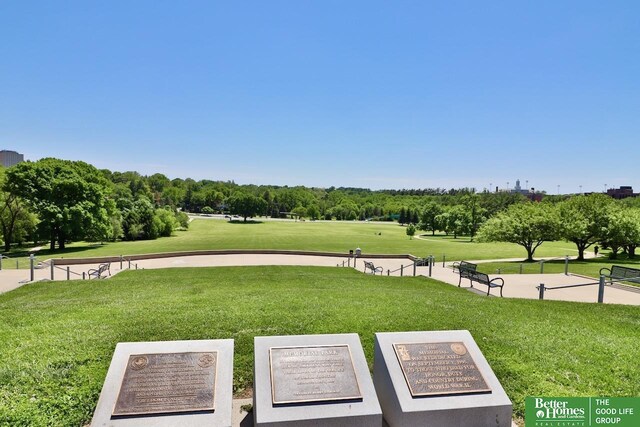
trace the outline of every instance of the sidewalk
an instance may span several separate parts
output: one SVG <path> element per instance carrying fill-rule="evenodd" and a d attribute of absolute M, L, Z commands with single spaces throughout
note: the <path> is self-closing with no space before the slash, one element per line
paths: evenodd
<path fill-rule="evenodd" d="M 347 265 L 344 257 L 272 254 L 226 254 L 224 255 L 201 255 L 139 260 L 131 263 L 131 269 L 151 269 L 192 267 L 226 266 L 289 265 L 294 266 L 326 266 L 331 267 Z M 591 283 L 597 280 L 579 276 L 559 274 L 500 274 L 505 281 L 503 295 L 507 298 L 539 299 L 539 291 L 535 288 L 543 282 L 547 288 L 558 286 Z M 365 256 L 356 260 L 356 269 L 362 272 L 364 268 L 364 260 L 373 262 L 375 266 L 383 268 L 383 275 L 406 276 L 413 276 L 413 266 L 411 260 L 394 258 L 369 258 Z M 544 298 L 550 300 L 589 302 L 597 302 L 598 285 L 546 291 Z M 606 286 L 604 296 L 604 303 L 640 305 L 640 293 L 634 288 L 628 290 L 623 286 Z M 8 292 L 29 282 L 30 270 L 1 270 L 0 275 L 0 293 Z M 441 263 L 436 263 L 432 268 L 432 278 L 458 287 L 459 277 L 448 264 L 443 268 Z M 82 273 L 98 268 L 98 264 L 69 265 L 70 280 L 82 279 Z M 50 266 L 34 270 L 34 281 L 51 280 L 51 270 Z M 56 266 L 54 270 L 53 280 L 67 280 L 67 266 Z M 129 267 L 128 262 L 123 262 L 121 271 L 120 262 L 112 262 L 110 268 L 112 276 Z M 429 277 L 429 267 L 416 267 L 416 275 Z M 484 285 L 475 285 L 478 292 L 486 294 L 487 289 Z M 469 288 L 469 280 L 463 280 L 462 287 Z M 349 264 L 353 268 L 353 259 Z"/>

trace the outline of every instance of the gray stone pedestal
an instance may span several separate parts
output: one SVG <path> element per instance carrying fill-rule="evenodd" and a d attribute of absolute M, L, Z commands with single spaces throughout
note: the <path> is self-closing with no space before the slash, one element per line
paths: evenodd
<path fill-rule="evenodd" d="M 378 333 L 375 337 L 374 384 L 385 420 L 390 427 L 511 427 L 512 404 L 477 345 L 468 331 L 432 331 L 426 332 Z"/>
<path fill-rule="evenodd" d="M 277 336 L 267 337 L 255 337 L 254 413 L 255 427 L 381 427 L 382 415 L 366 360 L 357 334 L 337 334 L 332 335 Z"/>
<path fill-rule="evenodd" d="M 115 427 L 139 426 L 170 427 L 193 427 L 204 426 L 231 427 L 234 342 L 230 339 L 218 340 L 208 340 L 118 343 L 115 350 L 91 424 L 92 427 L 110 426 Z"/>

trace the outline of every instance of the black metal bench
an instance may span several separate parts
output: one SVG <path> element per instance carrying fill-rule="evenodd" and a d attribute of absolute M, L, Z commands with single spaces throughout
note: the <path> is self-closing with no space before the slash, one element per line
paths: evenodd
<path fill-rule="evenodd" d="M 109 276 L 111 276 L 110 269 L 110 263 L 104 263 L 99 265 L 98 269 L 92 269 L 88 270 L 88 275 L 89 279 L 95 278 L 96 279 L 100 279 L 105 272 L 108 272 Z"/>
<path fill-rule="evenodd" d="M 612 265 L 611 269 L 605 268 L 600 269 L 599 274 L 608 277 L 611 283 L 613 283 L 613 280 L 623 280 L 632 282 L 636 283 L 640 283 L 640 269 L 638 269 L 622 266 L 616 265 Z M 608 272 L 608 274 L 605 273 Z"/>
<path fill-rule="evenodd" d="M 383 270 L 383 268 L 381 267 L 375 267 L 375 266 L 372 262 L 364 261 L 364 272 L 366 273 L 368 269 L 369 271 L 370 269 L 371 273 L 375 275 L 378 271 L 382 276 Z"/>
<path fill-rule="evenodd" d="M 490 294 L 490 290 L 493 288 L 500 288 L 500 295 L 502 298 L 502 291 L 504 284 L 504 280 L 499 277 L 493 278 L 495 279 L 490 279 L 488 275 L 480 272 L 475 271 L 470 274 L 470 279 L 472 283 L 473 288 L 473 282 L 479 283 L 488 286 L 487 295 L 488 297 Z"/>
<path fill-rule="evenodd" d="M 471 280 L 471 276 L 477 269 L 477 265 L 475 264 L 464 261 L 454 262 L 453 267 L 454 271 L 458 269 L 459 277 L 459 288 L 462 280 L 464 278 Z M 473 286 L 472 282 L 471 284 L 472 288 Z"/>

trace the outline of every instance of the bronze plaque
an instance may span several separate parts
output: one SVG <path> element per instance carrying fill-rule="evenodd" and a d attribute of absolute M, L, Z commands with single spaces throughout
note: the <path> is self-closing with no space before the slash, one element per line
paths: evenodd
<path fill-rule="evenodd" d="M 362 399 L 349 345 L 338 345 L 287 347 L 270 347 L 270 360 L 272 399 L 272 404 L 292 404 L 296 403 L 349 400 Z"/>
<path fill-rule="evenodd" d="M 439 395 L 468 394 L 475 393 L 491 393 L 490 389 L 463 342 L 442 342 L 440 343 L 417 343 L 393 344 L 395 352 L 401 367 L 412 397 Z"/>
<path fill-rule="evenodd" d="M 130 355 L 112 416 L 127 416 L 178 413 L 201 411 L 213 411 L 217 361 L 217 351 L 210 352 L 195 352 Z"/>

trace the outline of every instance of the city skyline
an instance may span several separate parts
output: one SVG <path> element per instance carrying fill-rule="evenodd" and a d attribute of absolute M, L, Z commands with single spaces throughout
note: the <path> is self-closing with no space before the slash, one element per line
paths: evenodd
<path fill-rule="evenodd" d="M 516 178 L 548 194 L 605 191 L 605 187 L 640 186 L 637 173 L 640 100 L 640 30 L 635 22 L 640 6 L 637 2 L 544 1 L 527 4 L 481 4 L 471 1 L 438 4 L 423 2 L 283 2 L 228 4 L 199 1 L 177 4 L 146 1 L 99 4 L 72 1 L 59 4 L 16 2 L 1 6 L 5 24 L 0 29 L 4 59 L 0 74 L 4 102 L 0 102 L 0 143 L 32 160 L 51 157 L 85 161 L 101 168 L 145 174 L 162 173 L 171 178 L 209 179 L 254 184 L 354 187 L 377 189 L 428 188 L 514 188 Z"/>

